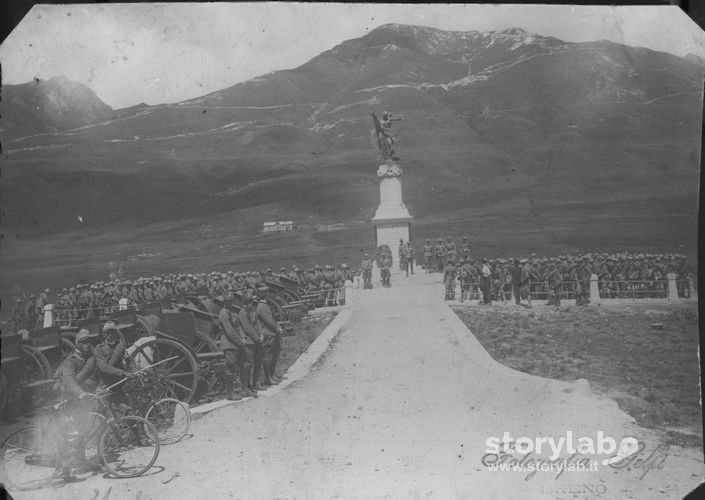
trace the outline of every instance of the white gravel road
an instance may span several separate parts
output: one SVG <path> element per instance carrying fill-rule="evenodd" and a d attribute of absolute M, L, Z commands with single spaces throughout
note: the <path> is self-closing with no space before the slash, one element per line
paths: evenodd
<path fill-rule="evenodd" d="M 356 290 L 356 299 L 347 323 L 310 373 L 274 395 L 250 400 L 218 409 L 192 423 L 192 438 L 163 449 L 151 475 L 129 480 L 117 480 L 95 476 L 75 484 L 19 494 L 15 498 L 125 499 L 220 498 L 264 499 L 361 499 L 365 498 L 414 499 L 613 499 L 681 498 L 702 480 L 704 469 L 700 450 L 679 448 L 659 449 L 656 434 L 641 428 L 612 401 L 591 394 L 584 383 L 572 384 L 534 377 L 507 368 L 495 362 L 444 303 L 437 275 L 422 275 L 407 278 L 395 274 L 392 289 Z M 570 430 L 577 446 L 579 437 L 597 438 L 598 430 L 618 441 L 633 435 L 646 448 L 621 469 L 601 464 L 606 455 L 591 457 L 600 461 L 596 471 L 540 471 L 531 476 L 529 471 L 491 471 L 482 463 L 487 438 L 508 432 L 515 437 L 565 439 Z"/>

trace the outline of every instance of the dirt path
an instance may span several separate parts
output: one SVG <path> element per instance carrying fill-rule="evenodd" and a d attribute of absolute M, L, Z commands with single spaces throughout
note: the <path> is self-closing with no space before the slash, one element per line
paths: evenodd
<path fill-rule="evenodd" d="M 418 275 L 410 279 L 393 276 L 394 288 L 358 292 L 350 321 L 311 374 L 271 397 L 263 397 L 220 409 L 193 423 L 193 438 L 163 449 L 152 475 L 132 480 L 113 480 L 94 477 L 83 482 L 15 498 L 147 499 L 152 498 L 297 498 L 301 499 L 360 498 L 471 498 L 475 499 L 650 498 L 681 498 L 703 478 L 702 454 L 692 449 L 672 448 L 653 456 L 659 443 L 651 432 L 640 428 L 612 401 L 594 396 L 582 386 L 525 375 L 496 363 L 443 302 L 436 276 Z M 527 480 L 528 471 L 490 471 L 481 463 L 489 436 L 501 437 L 506 430 L 514 436 L 563 438 L 571 430 L 576 444 L 579 437 L 597 438 L 597 430 L 618 440 L 632 435 L 647 446 L 639 458 L 652 460 L 619 470 L 600 464 L 596 472 L 539 472 Z"/>

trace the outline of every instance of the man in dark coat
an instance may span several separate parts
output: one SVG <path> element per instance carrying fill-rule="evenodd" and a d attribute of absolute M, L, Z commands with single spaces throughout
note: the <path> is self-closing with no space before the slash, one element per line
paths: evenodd
<path fill-rule="evenodd" d="M 486 258 L 482 258 L 481 262 L 480 275 L 480 287 L 482 294 L 482 302 L 480 303 L 487 305 L 491 304 L 491 271 Z"/>
<path fill-rule="evenodd" d="M 241 380 L 241 383 L 253 390 L 257 391 L 267 389 L 259 381 L 260 376 L 263 366 L 264 344 L 264 337 L 262 333 L 262 328 L 256 311 L 258 302 L 254 295 L 246 300 L 246 306 L 238 313 L 238 320 L 244 333 L 251 343 L 246 344 L 253 360 L 253 369 L 251 375 L 248 375 L 245 380 Z"/>
<path fill-rule="evenodd" d="M 224 352 L 226 365 L 230 375 L 226 381 L 227 400 L 239 400 L 243 397 L 253 397 L 257 395 L 248 386 L 249 375 L 252 368 L 252 349 L 247 348 L 248 343 L 253 344 L 251 340 L 246 337 L 239 325 L 237 317 L 232 314 L 231 309 L 234 296 L 228 292 L 223 298 L 223 306 L 218 316 L 218 323 L 221 332 L 220 343 L 220 349 Z"/>
<path fill-rule="evenodd" d="M 276 370 L 281 353 L 282 337 L 282 329 L 274 318 L 271 310 L 265 300 L 260 300 L 256 307 L 256 313 L 261 326 L 261 332 L 264 337 L 264 360 L 263 364 L 264 372 L 264 385 L 270 385 L 280 383 L 283 379 L 277 375 Z"/>
<path fill-rule="evenodd" d="M 67 440 L 59 440 L 62 463 L 63 479 L 68 482 L 77 480 L 71 470 L 73 466 L 81 466 L 86 465 L 84 431 L 90 427 L 90 405 L 87 398 L 97 389 L 99 382 L 99 376 L 93 353 L 93 343 L 98 335 L 91 335 L 87 329 L 81 329 L 75 337 L 76 350 L 65 358 L 57 371 L 58 383 L 62 393 L 62 399 L 67 400 L 66 406 L 68 415 L 66 433 Z"/>

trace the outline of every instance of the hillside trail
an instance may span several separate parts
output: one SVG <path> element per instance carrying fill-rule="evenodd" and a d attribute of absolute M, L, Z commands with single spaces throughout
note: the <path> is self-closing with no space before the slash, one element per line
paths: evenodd
<path fill-rule="evenodd" d="M 444 302 L 438 275 L 418 274 L 409 278 L 394 274 L 391 288 L 355 290 L 352 316 L 311 373 L 270 397 L 252 399 L 219 409 L 194 422 L 190 439 L 163 449 L 150 475 L 130 480 L 114 480 L 96 476 L 61 488 L 36 491 L 15 498 L 53 498 L 138 499 L 159 498 L 326 499 L 407 498 L 530 499 L 681 498 L 704 477 L 701 451 L 681 448 L 660 449 L 657 435 L 636 425 L 613 401 L 591 393 L 584 384 L 555 381 L 517 372 L 494 361 Z M 601 464 L 606 455 L 598 455 L 598 470 L 578 471 L 490 471 L 482 462 L 487 438 L 508 432 L 514 437 L 567 439 L 567 432 L 572 430 L 576 447 L 580 436 L 596 440 L 598 430 L 620 442 L 624 436 L 635 436 L 646 448 L 626 467 L 617 469 Z M 564 447 L 560 457 L 569 456 Z"/>

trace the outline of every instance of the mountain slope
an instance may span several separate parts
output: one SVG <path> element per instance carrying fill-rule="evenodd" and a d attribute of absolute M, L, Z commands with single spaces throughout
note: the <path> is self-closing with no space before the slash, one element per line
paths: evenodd
<path fill-rule="evenodd" d="M 515 29 L 485 33 L 448 32 L 415 26 L 383 25 L 360 38 L 341 43 L 297 68 L 271 73 L 201 97 L 174 104 L 114 111 L 115 120 L 65 132 L 15 139 L 6 142 L 8 181 L 18 188 L 11 198 L 7 222 L 20 226 L 44 222 L 58 228 L 73 222 L 76 210 L 90 210 L 104 223 L 132 217 L 187 217 L 255 209 L 263 221 L 282 212 L 299 221 L 318 216 L 332 220 L 367 221 L 378 204 L 375 170 L 380 160 L 370 135 L 370 113 L 388 109 L 405 118 L 394 125 L 399 134 L 396 148 L 405 170 L 403 198 L 420 224 L 453 219 L 470 228 L 481 214 L 531 215 L 529 230 L 555 238 L 581 232 L 577 221 L 637 212 L 645 217 L 670 217 L 667 229 L 687 235 L 696 220 L 703 67 L 694 60 L 608 42 L 568 43 Z M 81 201 L 82 188 L 61 179 L 92 171 L 91 199 L 102 199 L 112 207 L 129 198 L 127 214 Z M 27 186 L 47 168 L 58 188 L 44 187 L 39 195 Z M 176 190 L 189 207 L 175 215 L 169 201 Z M 560 226 L 555 218 L 570 215 L 576 227 Z M 589 229 L 599 236 L 599 223 Z"/>
<path fill-rule="evenodd" d="M 90 88 L 61 76 L 57 76 L 47 80 L 39 80 L 19 85 L 6 85 L 2 87 L 2 101 L 0 101 L 0 110 L 2 117 L 0 124 L 7 137 L 13 137 L 41 133 L 63 131 L 108 120 L 112 117 L 112 108 L 101 101 Z"/>

